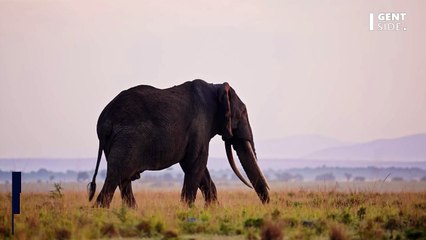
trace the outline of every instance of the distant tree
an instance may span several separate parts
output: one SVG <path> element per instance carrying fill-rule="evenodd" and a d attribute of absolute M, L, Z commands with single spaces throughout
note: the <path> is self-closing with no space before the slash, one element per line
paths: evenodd
<path fill-rule="evenodd" d="M 354 176 L 354 181 L 359 182 L 364 182 L 366 180 L 365 177 L 361 176 L 356 176 L 355 178 Z"/>
<path fill-rule="evenodd" d="M 184 175 L 181 173 L 180 173 L 176 176 L 176 180 L 183 180 L 184 179 Z"/>
<path fill-rule="evenodd" d="M 42 174 L 48 174 L 48 170 L 47 170 L 43 168 L 42 168 L 38 170 L 37 173 Z"/>
<path fill-rule="evenodd" d="M 315 180 L 318 181 L 335 181 L 335 176 L 331 173 L 326 173 L 316 176 Z"/>
<path fill-rule="evenodd" d="M 49 178 L 50 181 L 53 181 L 55 177 L 54 175 L 50 175 Z"/>
<path fill-rule="evenodd" d="M 162 175 L 162 180 L 165 181 L 172 181 L 173 180 L 173 176 L 169 173 L 166 173 Z"/>
<path fill-rule="evenodd" d="M 421 181 L 426 181 L 426 176 L 425 176 L 421 178 Z"/>
<path fill-rule="evenodd" d="M 394 177 L 390 180 L 392 181 L 401 182 L 399 181 L 403 181 L 405 180 L 401 177 Z"/>
<path fill-rule="evenodd" d="M 348 173 L 344 173 L 345 176 L 347 181 L 351 181 L 350 180 L 352 176 L 352 174 Z"/>
<path fill-rule="evenodd" d="M 289 173 L 285 172 L 281 172 L 276 174 L 277 180 L 286 182 L 291 180 L 294 177 Z"/>
<path fill-rule="evenodd" d="M 87 172 L 83 171 L 82 172 L 78 172 L 77 176 L 77 180 L 78 182 L 87 181 L 85 180 L 89 179 L 89 174 Z"/>

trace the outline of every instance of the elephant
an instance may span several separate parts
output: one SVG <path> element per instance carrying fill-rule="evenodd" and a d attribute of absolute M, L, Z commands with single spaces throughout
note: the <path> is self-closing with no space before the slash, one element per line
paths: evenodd
<path fill-rule="evenodd" d="M 221 135 L 225 144 L 226 154 L 231 167 L 240 180 L 249 187 L 255 190 L 262 203 L 267 204 L 269 200 L 269 185 L 258 165 L 252 131 L 248 117 L 247 108 L 227 82 L 220 84 L 213 84 L 197 79 L 166 89 L 159 89 L 146 85 L 140 85 L 121 92 L 104 108 L 99 117 L 97 124 L 97 133 L 99 141 L 99 148 L 96 166 L 92 181 L 88 185 L 89 202 L 93 199 L 96 189 L 95 181 L 103 150 L 107 163 L 107 173 L 103 187 L 96 200 L 95 206 L 108 208 L 118 185 L 120 190 L 123 203 L 132 208 L 137 207 L 132 188 L 131 182 L 140 178 L 140 174 L 145 171 L 161 170 L 179 163 L 184 173 L 184 179 L 180 200 L 192 207 L 196 198 L 198 188 L 202 192 L 206 205 L 217 202 L 217 191 L 214 183 L 207 168 L 209 145 L 210 140 L 216 135 Z M 238 157 L 250 183 L 243 177 L 236 166 L 231 147 L 237 152 Z"/>

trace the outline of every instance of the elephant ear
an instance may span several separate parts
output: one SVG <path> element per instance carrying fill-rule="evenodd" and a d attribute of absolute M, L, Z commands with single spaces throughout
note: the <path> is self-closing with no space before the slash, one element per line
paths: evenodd
<path fill-rule="evenodd" d="M 220 87 L 218 91 L 218 96 L 220 112 L 222 120 L 221 124 L 222 138 L 224 140 L 231 138 L 233 136 L 232 131 L 232 119 L 231 104 L 230 100 L 231 98 L 230 93 L 231 95 L 231 89 L 230 85 L 226 82 L 225 81 Z"/>

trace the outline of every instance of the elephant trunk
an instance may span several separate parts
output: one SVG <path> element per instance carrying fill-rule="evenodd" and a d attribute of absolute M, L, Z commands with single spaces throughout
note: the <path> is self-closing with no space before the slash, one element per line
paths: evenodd
<path fill-rule="evenodd" d="M 257 159 L 250 142 L 248 141 L 236 141 L 233 145 L 236 151 L 245 172 L 258 195 L 260 199 L 263 203 L 269 203 L 269 195 L 268 190 L 270 189 L 265 177 L 257 164 Z"/>

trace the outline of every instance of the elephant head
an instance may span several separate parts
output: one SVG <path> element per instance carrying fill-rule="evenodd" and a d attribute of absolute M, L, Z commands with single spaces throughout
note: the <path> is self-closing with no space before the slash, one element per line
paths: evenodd
<path fill-rule="evenodd" d="M 268 184 L 264 176 L 257 163 L 257 157 L 254 144 L 252 131 L 249 122 L 247 110 L 245 104 L 240 99 L 228 83 L 225 83 L 220 86 L 218 93 L 220 108 L 219 113 L 221 117 L 219 131 L 225 143 L 227 157 L 232 169 L 242 182 L 252 189 L 252 185 L 263 203 L 268 203 L 269 201 Z M 235 164 L 231 147 L 232 146 L 237 153 L 237 154 L 243 168 L 251 183 L 251 186 L 238 170 Z"/>

